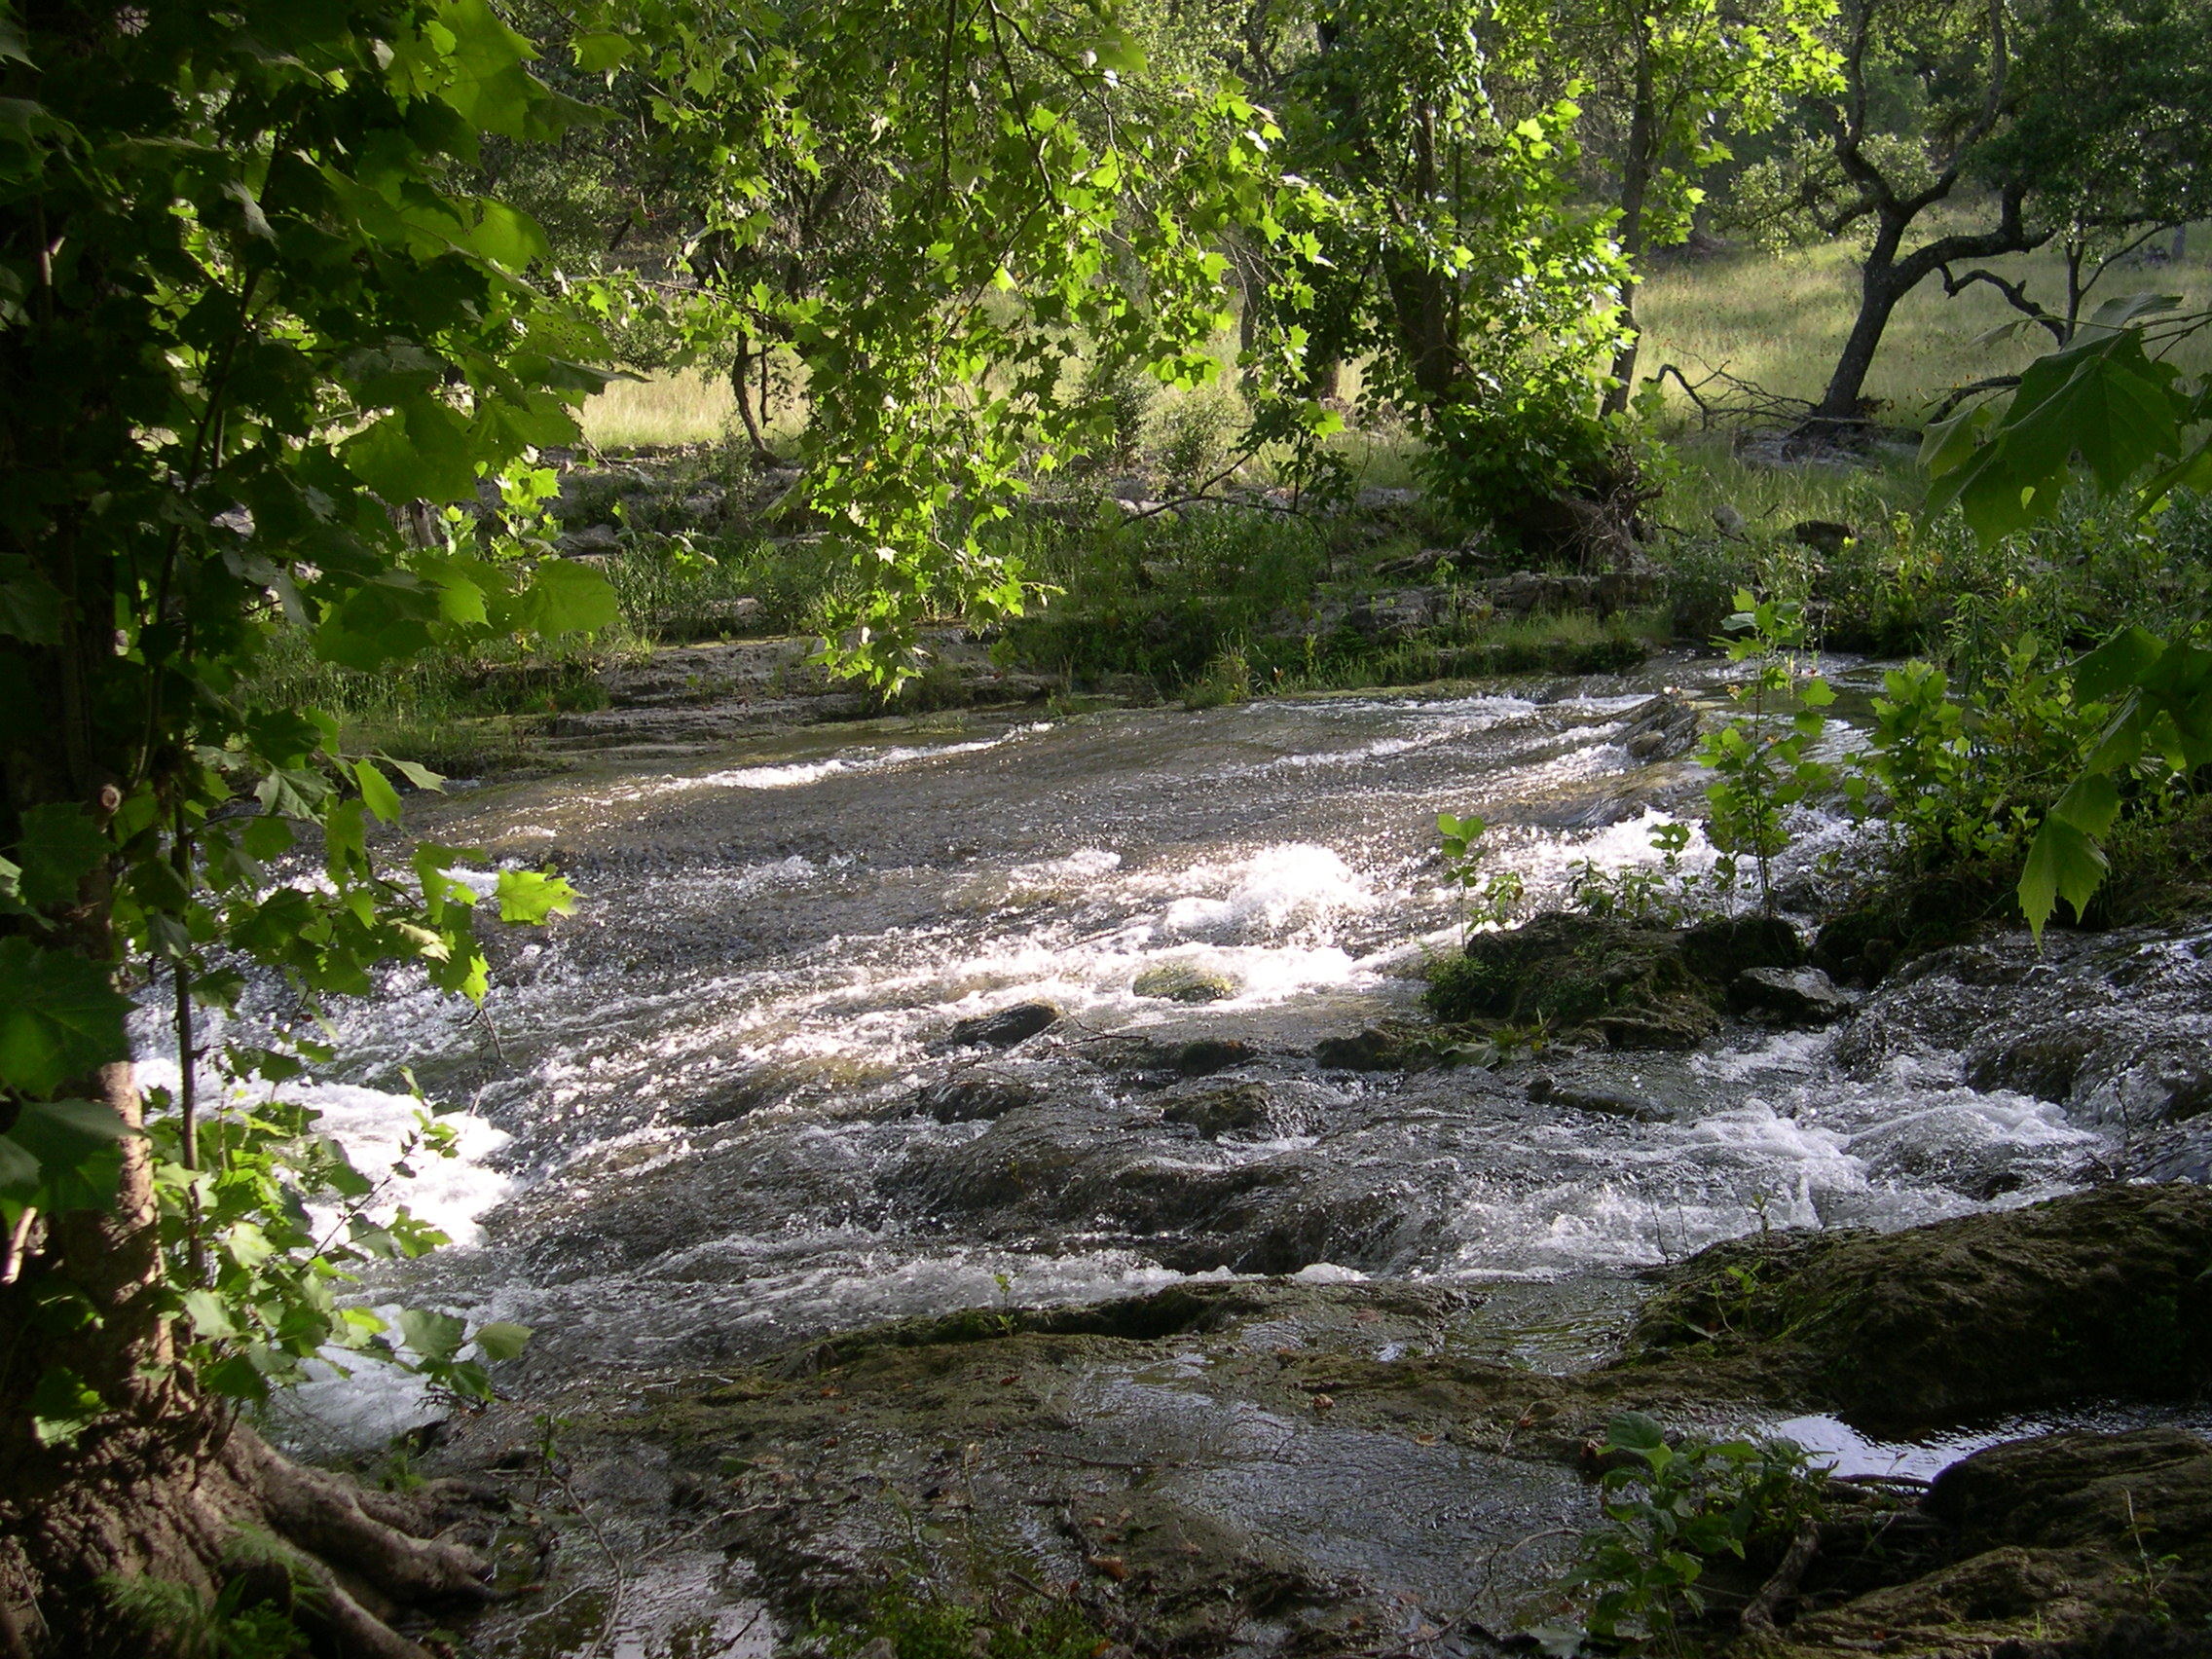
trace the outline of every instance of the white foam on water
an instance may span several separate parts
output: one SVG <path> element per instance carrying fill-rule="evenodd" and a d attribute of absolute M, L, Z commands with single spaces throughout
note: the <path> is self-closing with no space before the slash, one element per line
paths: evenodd
<path fill-rule="evenodd" d="M 1143 878 L 1157 890 L 1176 893 L 1160 916 L 1161 927 L 1176 935 L 1226 937 L 1277 934 L 1294 925 L 1322 927 L 1341 913 L 1368 910 L 1381 902 L 1371 882 L 1350 867 L 1335 850 L 1306 842 L 1268 846 L 1241 860 L 1194 865 L 1178 872 Z"/>
<path fill-rule="evenodd" d="M 809 761 L 759 764 L 687 776 L 671 776 L 636 790 L 613 792 L 612 799 L 631 799 L 645 793 L 718 789 L 775 790 L 798 788 L 840 774 L 876 772 L 911 763 L 982 753 L 1026 736 L 1051 729 L 1047 721 L 1013 728 L 994 737 L 946 744 L 898 747 Z"/>

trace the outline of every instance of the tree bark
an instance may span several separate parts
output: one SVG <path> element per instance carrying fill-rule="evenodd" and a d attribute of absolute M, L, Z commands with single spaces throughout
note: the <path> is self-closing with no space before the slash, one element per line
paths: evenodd
<path fill-rule="evenodd" d="M 1640 351 L 1641 330 L 1635 313 L 1639 263 L 1644 251 L 1644 210 L 1655 161 L 1656 104 L 1650 60 L 1648 20 L 1640 19 L 1631 124 L 1623 165 L 1620 233 L 1621 253 L 1628 267 L 1618 296 L 1626 338 L 1611 366 L 1615 384 L 1606 393 L 1603 408 L 1607 415 L 1625 411 L 1631 398 Z"/>

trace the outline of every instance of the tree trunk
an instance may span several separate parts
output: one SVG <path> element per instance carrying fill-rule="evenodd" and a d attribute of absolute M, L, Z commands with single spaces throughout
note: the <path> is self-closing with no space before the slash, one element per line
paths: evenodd
<path fill-rule="evenodd" d="M 1613 361 L 1612 376 L 1616 384 L 1606 392 L 1603 410 L 1609 415 L 1625 411 L 1632 395 L 1640 350 L 1640 328 L 1635 313 L 1639 263 L 1645 249 L 1644 213 L 1654 164 L 1656 109 L 1649 51 L 1649 24 L 1641 22 L 1637 45 L 1637 71 L 1631 124 L 1623 165 L 1620 243 L 1628 269 L 1618 295 L 1626 337 Z"/>
<path fill-rule="evenodd" d="M 42 1250 L 0 1294 L 0 1342 L 9 1410 L 0 1426 L 0 1652 L 10 1658 L 118 1654 L 149 1643 L 113 1606 L 109 1582 L 160 1577 L 207 1602 L 231 1577 L 248 1575 L 247 1600 L 287 1602 L 296 1624 L 346 1659 L 428 1659 L 424 1649 L 384 1622 L 399 1607 L 423 1601 L 485 1600 L 487 1562 L 472 1549 L 431 1539 L 452 1486 L 412 1500 L 360 1490 L 339 1476 L 291 1464 L 198 1391 L 175 1364 L 166 1321 L 158 1306 L 161 1274 L 151 1165 L 143 1139 L 127 1142 L 116 1208 L 55 1217 Z M 64 1367 L 98 1395 L 105 1412 L 70 1444 L 40 1445 L 24 1403 L 41 1375 Z M 130 1064 L 117 1063 L 88 1082 L 133 1127 L 142 1117 Z M 63 1296 L 93 1317 L 58 1331 L 52 1310 Z M 276 1559 L 251 1545 L 256 1534 L 276 1540 Z"/>
<path fill-rule="evenodd" d="M 245 1573 L 249 1598 L 308 1586 L 294 1618 L 344 1659 L 428 1659 L 383 1621 L 398 1605 L 424 1599 L 484 1599 L 484 1561 L 471 1550 L 428 1539 L 435 1518 L 424 1509 L 288 1462 L 194 1387 L 171 1344 L 149 1143 L 127 1138 L 113 1205 L 55 1215 L 27 1232 L 13 1280 L 0 1284 L 0 1654 L 7 1659 L 73 1659 L 165 1650 L 159 1636 L 131 1628 L 115 1608 L 106 1582 L 159 1576 L 204 1600 L 229 1579 Z M 103 827 L 121 804 L 127 762 L 102 747 L 119 729 L 92 719 L 99 668 L 112 659 L 112 633 L 79 626 L 76 617 L 114 615 L 113 563 L 75 560 L 64 545 L 54 563 L 69 585 L 62 641 L 48 647 L 7 643 L 44 719 L 17 723 L 4 748 L 7 815 L 51 801 L 86 805 Z M 111 873 L 104 866 L 86 875 L 73 905 L 50 909 L 48 943 L 103 963 L 116 959 Z M 32 1406 L 43 1381 L 70 1378 L 97 1398 L 90 1425 L 60 1444 L 41 1443 Z M 102 1100 L 134 1132 L 144 1120 L 132 1063 L 121 1060 L 67 1086 L 65 1095 Z M 252 1564 L 238 1554 L 242 1534 L 273 1537 L 282 1562 Z"/>
<path fill-rule="evenodd" d="M 1862 266 L 1861 307 L 1825 393 L 1813 416 L 1814 423 L 1834 428 L 1855 424 L 1864 420 L 1863 387 L 1890 318 L 1909 284 L 1900 286 L 1896 255 L 1907 223 L 1892 214 L 1883 214 L 1875 241 Z"/>

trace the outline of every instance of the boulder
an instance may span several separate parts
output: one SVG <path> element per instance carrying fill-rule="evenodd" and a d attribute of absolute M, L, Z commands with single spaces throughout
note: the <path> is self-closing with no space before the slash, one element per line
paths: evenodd
<path fill-rule="evenodd" d="M 965 1018 L 954 1025 L 943 1046 L 951 1048 L 970 1047 L 1012 1048 L 1049 1029 L 1061 1018 L 1060 1010 L 1049 1004 L 1037 1002 L 1016 1004 L 992 1013 Z"/>
<path fill-rule="evenodd" d="M 2212 1378 L 2212 1191 L 2178 1184 L 2107 1186 L 2021 1209 L 1967 1216 L 1896 1233 L 1771 1234 L 1715 1245 L 1682 1265 L 1638 1318 L 1627 1352 L 1645 1358 L 1695 1345 L 1717 1358 L 1753 1355 L 1763 1375 L 1872 1423 L 1918 1425 L 2100 1395 L 2191 1397 Z"/>
<path fill-rule="evenodd" d="M 1791 968 L 1750 968 L 1739 974 L 1729 988 L 1730 1010 L 1761 1023 L 1811 1026 L 1827 1025 L 1849 1014 L 1859 999 L 1834 985 L 1821 969 L 1815 967 Z"/>
<path fill-rule="evenodd" d="M 1521 929 L 1475 936 L 1457 961 L 1447 962 L 1433 975 L 1426 999 L 1433 1014 L 1445 1021 L 1484 1025 L 1542 1023 L 1553 1037 L 1599 1037 L 1618 1049 L 1679 1049 L 1693 1047 L 1717 1029 L 1728 987 L 1746 968 L 1794 968 L 1803 962 L 1803 948 L 1792 927 L 1775 917 L 1720 919 L 1683 930 L 1646 927 L 1612 918 L 1552 912 L 1537 916 Z"/>

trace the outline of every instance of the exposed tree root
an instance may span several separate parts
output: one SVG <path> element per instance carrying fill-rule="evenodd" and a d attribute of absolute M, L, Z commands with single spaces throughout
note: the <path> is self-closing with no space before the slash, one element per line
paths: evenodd
<path fill-rule="evenodd" d="M 482 1494 L 443 1482 L 405 1496 L 368 1491 L 340 1476 L 292 1463 L 246 1429 L 194 1414 L 195 1435 L 180 1438 L 171 1415 L 159 1430 L 131 1423 L 94 1430 L 28 1492 L 16 1480 L 0 1499 L 0 1657 L 14 1659 L 72 1659 L 145 1649 L 148 1633 L 125 1628 L 101 1581 L 154 1576 L 210 1600 L 234 1576 L 257 1570 L 276 1579 L 274 1599 L 290 1598 L 293 1618 L 318 1648 L 341 1659 L 428 1659 L 425 1650 L 387 1622 L 407 1606 L 491 1600 L 488 1560 L 478 1551 L 438 1532 L 460 1501 Z M 281 1563 L 240 1564 L 240 1536 L 276 1541 Z"/>

